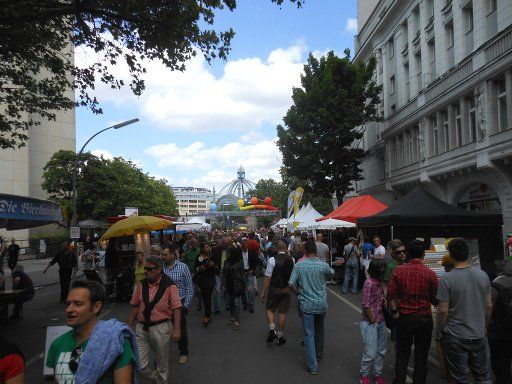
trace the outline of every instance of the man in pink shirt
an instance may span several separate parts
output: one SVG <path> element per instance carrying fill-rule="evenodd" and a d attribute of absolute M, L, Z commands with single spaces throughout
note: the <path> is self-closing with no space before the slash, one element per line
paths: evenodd
<path fill-rule="evenodd" d="M 144 269 L 146 278 L 136 285 L 131 302 L 133 307 L 128 322 L 131 327 L 136 317 L 138 321 L 135 330 L 139 352 L 141 369 L 140 373 L 143 378 L 148 379 L 153 383 L 162 384 L 168 383 L 169 377 L 169 357 L 171 340 L 177 342 L 180 338 L 181 301 L 177 287 L 169 277 L 162 273 L 163 266 L 161 258 L 152 255 L 146 259 Z M 150 362 L 151 353 L 156 365 L 156 370 Z M 171 333 L 170 320 L 174 320 L 174 326 Z"/>

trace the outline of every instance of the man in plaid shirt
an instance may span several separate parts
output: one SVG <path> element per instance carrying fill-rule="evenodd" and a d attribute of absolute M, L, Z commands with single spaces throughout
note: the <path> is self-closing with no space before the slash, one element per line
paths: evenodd
<path fill-rule="evenodd" d="M 189 308 L 193 300 L 194 292 L 192 279 L 188 265 L 178 260 L 175 247 L 171 244 L 168 245 L 161 248 L 161 254 L 164 264 L 163 272 L 172 279 L 177 286 L 182 304 L 181 311 L 181 338 L 178 344 L 180 355 L 178 361 L 179 364 L 185 364 L 188 360 L 188 339 L 186 317 Z"/>
<path fill-rule="evenodd" d="M 388 298 L 393 316 L 397 324 L 396 347 L 395 376 L 394 384 L 404 384 L 412 345 L 414 343 L 414 366 L 413 383 L 418 384 L 425 383 L 427 372 L 427 359 L 430 346 L 433 327 L 431 305 L 437 306 L 438 302 L 436 298 L 438 286 L 438 280 L 436 274 L 430 269 L 423 265 L 423 260 L 425 252 L 423 242 L 414 239 L 408 246 L 409 263 L 398 266 L 393 272 L 390 281 Z"/>

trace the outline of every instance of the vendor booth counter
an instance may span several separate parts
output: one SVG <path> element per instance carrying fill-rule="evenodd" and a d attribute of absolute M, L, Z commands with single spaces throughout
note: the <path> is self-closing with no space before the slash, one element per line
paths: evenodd
<path fill-rule="evenodd" d="M 461 237 L 466 239 L 471 243 L 477 242 L 478 256 L 481 267 L 492 279 L 496 274 L 495 262 L 503 258 L 504 254 L 502 228 L 503 220 L 501 214 L 469 212 L 449 204 L 435 197 L 426 191 L 419 185 L 413 191 L 390 207 L 375 215 L 358 219 L 357 224 L 368 236 L 379 235 L 382 239 L 384 244 L 392 238 L 397 238 L 406 244 L 410 241 L 419 238 L 424 239 L 427 249 L 431 247 L 431 238 L 448 238 Z"/>

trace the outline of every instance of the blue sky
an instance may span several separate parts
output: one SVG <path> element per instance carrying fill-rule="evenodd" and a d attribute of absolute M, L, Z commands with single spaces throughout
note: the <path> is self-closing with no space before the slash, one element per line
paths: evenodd
<path fill-rule="evenodd" d="M 210 65 L 199 56 L 189 62 L 185 73 L 172 72 L 157 62 L 147 62 L 146 92 L 138 99 L 127 90 L 112 91 L 98 84 L 96 93 L 100 100 L 104 113 L 98 116 L 83 108 L 77 110 L 77 149 L 95 132 L 113 123 L 139 117 L 139 123 L 117 130 L 110 130 L 98 136 L 86 148 L 105 157 L 120 156 L 135 161 L 144 171 L 157 177 L 165 177 L 172 186 L 190 185 L 210 188 L 215 185 L 217 190 L 236 176 L 238 165 L 245 166 L 247 178 L 255 182 L 262 178 L 279 179 L 280 155 L 275 145 L 276 127 L 291 104 L 291 88 L 300 84 L 300 73 L 310 51 L 317 55 L 333 50 L 340 56 L 345 48 L 353 49 L 353 37 L 356 33 L 357 2 L 353 0 L 307 0 L 301 9 L 290 3 L 279 7 L 268 0 L 239 0 L 235 12 L 219 12 L 214 28 L 221 30 L 231 27 L 237 32 L 232 42 L 232 50 L 227 61 L 216 61 Z M 123 66 L 112 69 L 118 76 L 125 77 L 126 70 Z M 77 62 L 81 60 L 81 54 L 77 52 Z"/>

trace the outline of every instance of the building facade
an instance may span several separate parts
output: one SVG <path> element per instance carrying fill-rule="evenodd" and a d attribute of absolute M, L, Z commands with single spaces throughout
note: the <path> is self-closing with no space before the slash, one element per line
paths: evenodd
<path fill-rule="evenodd" d="M 355 39 L 355 62 L 363 62 L 374 56 L 377 60 L 376 81 L 383 86 L 380 109 L 384 122 L 368 124 L 361 144 L 367 152 L 363 162 L 364 180 L 357 183 L 357 192 L 361 194 L 369 193 L 389 204 L 405 195 L 420 182 L 432 193 L 445 201 L 469 210 L 503 213 L 505 233 L 512 231 L 512 34 L 512 0 L 416 0 L 412 1 L 380 0 L 374 7 Z"/>
<path fill-rule="evenodd" d="M 185 187 L 171 187 L 178 205 L 179 215 L 183 217 L 194 216 L 210 211 L 210 205 L 213 200 L 213 194 L 210 190 L 205 188 Z"/>
<path fill-rule="evenodd" d="M 48 195 L 42 188 L 42 182 L 43 168 L 54 153 L 60 150 L 70 150 L 75 151 L 76 133 L 75 110 L 56 111 L 56 121 L 41 120 L 36 116 L 27 116 L 26 119 L 40 120 L 41 125 L 30 128 L 28 135 L 28 140 L 25 147 L 14 149 L 0 149 L 0 193 L 4 193 L 36 198 L 47 199 Z M 7 231 L 0 229 L 0 235 L 4 238 L 14 237 L 24 246 L 28 245 L 27 240 L 30 232 L 47 231 L 49 227 L 40 227 L 29 230 Z M 67 96 L 74 101 L 74 91 L 69 89 Z"/>

